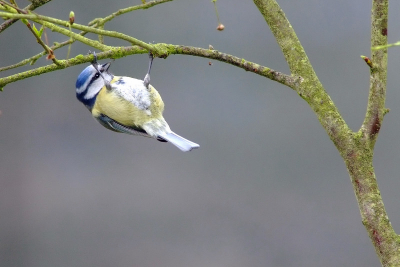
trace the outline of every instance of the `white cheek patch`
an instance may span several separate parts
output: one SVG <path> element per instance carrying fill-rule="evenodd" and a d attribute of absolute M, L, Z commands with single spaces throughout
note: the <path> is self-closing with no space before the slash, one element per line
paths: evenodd
<path fill-rule="evenodd" d="M 79 94 L 83 93 L 85 90 L 89 82 L 90 81 L 86 81 L 81 87 L 76 89 L 76 93 Z"/>
<path fill-rule="evenodd" d="M 100 90 L 104 87 L 105 83 L 103 79 L 103 78 L 110 82 L 113 78 L 113 75 L 112 75 L 106 71 L 102 71 L 102 76 L 99 76 L 96 80 L 92 81 L 94 77 L 98 72 L 92 65 L 90 65 L 84 69 L 78 77 L 77 84 L 81 86 L 80 87 L 75 89 L 78 96 L 79 95 L 84 94 L 84 99 L 90 99 L 96 96 Z M 101 66 L 102 65 L 98 65 L 99 70 Z M 81 82 L 84 81 L 83 85 Z"/>
<path fill-rule="evenodd" d="M 89 88 L 88 88 L 86 93 L 84 97 L 86 99 L 90 99 L 96 96 L 102 88 L 104 86 L 104 82 L 102 78 L 101 77 L 99 78 L 91 84 Z"/>

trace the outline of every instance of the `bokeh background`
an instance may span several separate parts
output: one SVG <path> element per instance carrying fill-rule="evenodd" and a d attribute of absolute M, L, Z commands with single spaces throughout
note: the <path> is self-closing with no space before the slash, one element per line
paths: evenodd
<path fill-rule="evenodd" d="M 277 83 L 227 64 L 191 56 L 172 55 L 166 59 L 155 59 L 152 72 L 152 84 L 160 91 L 166 105 L 165 118 L 175 132 L 200 144 L 200 149 L 185 154 L 171 145 L 160 143 L 150 139 L 119 134 L 106 130 L 93 120 L 84 106 L 76 100 L 74 87 L 77 76 L 85 64 L 10 84 L 0 95 L 0 266 L 118 266 L 164 267 L 173 266 L 379 266 L 379 261 L 364 229 L 347 171 L 336 149 L 306 103 L 293 91 Z M 370 54 L 370 25 L 371 1 L 281 0 L 280 4 L 294 27 L 320 79 L 352 129 L 358 130 L 365 114 L 369 82 L 369 69 L 359 56 Z M 119 31 L 147 42 L 159 42 L 206 47 L 211 44 L 218 50 L 288 73 L 288 67 L 267 25 L 252 1 L 222 0 L 217 1 L 221 21 L 226 27 L 223 32 L 216 31 L 217 21 L 213 4 L 208 0 L 187 1 L 177 0 L 145 10 L 139 10 L 119 17 L 106 25 L 106 29 Z M 399 195 L 400 181 L 400 133 L 399 82 L 400 48 L 390 48 L 389 55 L 387 106 L 391 111 L 386 117 L 376 146 L 374 162 L 381 192 L 394 229 L 400 231 Z M 37 10 L 41 14 L 68 19 L 69 10 L 75 11 L 77 23 L 86 24 L 95 17 L 103 17 L 121 8 L 142 3 L 138 0 L 59 1 L 55 0 Z M 0 34 L 0 66 L 11 65 L 42 50 L 21 22 Z M 143 78 L 147 69 L 148 55 L 136 55 L 116 60 L 110 69 L 116 74 Z M 389 42 L 400 41 L 399 1 L 392 1 L 390 7 Z M 88 53 L 89 47 L 76 43 L 71 50 L 72 56 Z M 50 42 L 66 40 L 63 36 L 47 31 Z M 106 38 L 106 44 L 128 45 L 124 42 Z M 65 58 L 66 49 L 56 51 L 56 57 Z M 36 67 L 50 63 L 43 58 L 37 61 Z M 0 74 L 3 77 L 16 71 L 8 71 Z"/>

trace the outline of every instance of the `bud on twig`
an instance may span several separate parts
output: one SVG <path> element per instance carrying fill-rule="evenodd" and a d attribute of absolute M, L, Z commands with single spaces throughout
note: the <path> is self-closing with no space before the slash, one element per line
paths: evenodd
<path fill-rule="evenodd" d="M 361 57 L 367 64 L 370 68 L 373 68 L 373 66 L 372 62 L 368 57 L 361 55 Z"/>
<path fill-rule="evenodd" d="M 75 19 L 75 15 L 73 11 L 70 11 L 69 18 L 70 25 L 72 25 L 74 23 Z"/>

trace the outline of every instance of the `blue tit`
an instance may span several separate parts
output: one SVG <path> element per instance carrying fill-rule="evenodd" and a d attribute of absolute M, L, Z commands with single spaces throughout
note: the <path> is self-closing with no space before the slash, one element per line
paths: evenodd
<path fill-rule="evenodd" d="M 110 62 L 103 64 L 98 64 L 96 56 L 94 52 L 94 59 L 92 63 L 81 72 L 76 81 L 76 93 L 77 99 L 85 105 L 99 123 L 107 129 L 117 132 L 154 138 L 159 141 L 171 143 L 183 151 L 189 151 L 200 146 L 174 133 L 170 128 L 168 124 L 163 117 L 164 104 L 159 93 L 150 83 L 150 73 L 153 57 L 150 52 L 150 61 L 147 74 L 143 80 L 122 76 L 115 76 L 109 72 Z"/>

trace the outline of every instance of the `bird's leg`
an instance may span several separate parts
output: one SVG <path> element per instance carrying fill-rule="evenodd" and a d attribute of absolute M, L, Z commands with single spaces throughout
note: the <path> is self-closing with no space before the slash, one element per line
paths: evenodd
<path fill-rule="evenodd" d="M 111 86 L 109 81 L 106 80 L 102 73 L 98 68 L 97 57 L 96 53 L 94 52 L 89 51 L 89 54 L 93 54 L 94 58 L 92 62 L 91 63 L 92 65 L 99 74 L 103 79 L 104 82 L 107 89 L 107 90 L 111 90 Z"/>
<path fill-rule="evenodd" d="M 147 74 L 145 76 L 144 80 L 144 84 L 147 89 L 149 89 L 150 79 L 150 73 L 152 65 L 153 59 L 153 55 L 150 51 L 149 53 L 149 66 Z"/>
<path fill-rule="evenodd" d="M 89 49 L 88 55 L 89 53 L 89 55 L 93 54 L 94 58 L 91 63 L 93 66 L 93 64 L 97 64 L 97 56 L 94 50 L 92 53 Z"/>

